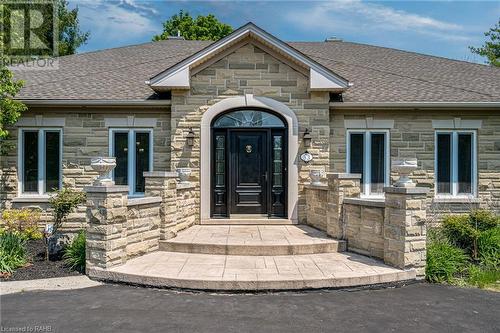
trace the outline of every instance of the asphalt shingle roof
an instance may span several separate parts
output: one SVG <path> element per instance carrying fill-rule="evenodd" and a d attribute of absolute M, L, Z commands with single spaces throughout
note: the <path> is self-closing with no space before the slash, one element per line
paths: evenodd
<path fill-rule="evenodd" d="M 500 68 L 476 64 L 375 46 L 346 42 L 291 42 L 290 45 L 319 63 L 349 80 L 353 85 L 343 94 L 345 102 L 500 102 Z M 154 98 L 154 92 L 145 84 L 146 80 L 212 43 L 204 41 L 168 40 L 74 55 L 59 58 L 59 69 L 50 71 L 16 71 L 15 76 L 26 81 L 25 86 L 17 97 L 21 99 L 94 100 L 144 100 Z"/>

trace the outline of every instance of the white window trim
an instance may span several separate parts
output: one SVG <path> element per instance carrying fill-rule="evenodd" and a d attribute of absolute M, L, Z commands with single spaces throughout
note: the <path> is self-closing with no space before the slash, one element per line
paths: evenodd
<path fill-rule="evenodd" d="M 350 162 L 351 140 L 351 134 L 355 133 L 364 134 L 364 155 L 363 168 L 364 170 L 363 179 L 365 179 L 365 183 L 361 184 L 362 188 L 360 197 L 365 198 L 384 198 L 384 193 L 371 193 L 371 171 L 371 134 L 384 134 L 386 142 L 385 147 L 385 186 L 390 186 L 390 131 L 386 129 L 374 129 L 370 130 L 364 129 L 348 129 L 346 132 L 347 139 L 346 150 L 346 169 L 349 174 L 350 172 Z"/>
<path fill-rule="evenodd" d="M 51 192 L 44 192 L 46 175 L 45 164 L 45 131 L 54 131 L 59 132 L 60 137 L 59 168 L 59 189 L 62 189 L 62 166 L 63 144 L 63 128 L 47 127 L 36 127 L 30 128 L 28 127 L 18 128 L 18 197 L 49 197 Z M 23 160 L 24 152 L 24 137 L 23 133 L 26 131 L 38 131 L 38 137 L 38 192 L 29 192 L 25 193 L 23 189 L 24 187 L 24 158 Z"/>
<path fill-rule="evenodd" d="M 459 129 L 457 130 L 436 130 L 434 142 L 435 143 L 434 156 L 434 168 L 435 186 L 434 190 L 435 194 L 435 198 L 441 199 L 454 198 L 464 199 L 477 198 L 477 130 L 465 130 Z M 451 161 L 452 161 L 451 180 L 451 185 L 452 194 L 438 193 L 438 186 L 437 181 L 438 171 L 437 134 L 452 134 Z M 471 179 L 472 193 L 469 194 L 465 193 L 458 193 L 458 154 L 454 153 L 458 151 L 458 134 L 472 134 L 472 174 Z"/>
<path fill-rule="evenodd" d="M 128 133 L 128 168 L 127 166 L 128 177 L 129 197 L 140 197 L 144 196 L 144 192 L 135 192 L 134 186 L 135 182 L 135 166 L 136 162 L 135 149 L 130 149 L 130 147 L 135 147 L 134 136 L 136 132 L 145 132 L 149 133 L 150 140 L 149 141 L 149 172 L 153 171 L 153 140 L 153 129 L 149 128 L 137 128 L 109 128 L 109 156 L 115 156 L 114 151 L 114 133 Z M 114 169 L 111 174 L 111 177 L 114 181 Z"/>

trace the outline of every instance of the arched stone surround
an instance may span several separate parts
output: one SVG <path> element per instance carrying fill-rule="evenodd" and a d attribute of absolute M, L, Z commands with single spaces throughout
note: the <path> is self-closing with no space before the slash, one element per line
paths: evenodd
<path fill-rule="evenodd" d="M 210 155 L 211 149 L 211 122 L 216 116 L 225 111 L 236 108 L 247 107 L 252 107 L 266 109 L 279 113 L 287 122 L 288 128 L 288 203 L 287 213 L 288 217 L 294 222 L 298 222 L 298 161 L 297 159 L 299 146 L 298 133 L 298 120 L 294 112 L 284 104 L 268 97 L 260 97 L 249 94 L 241 96 L 230 97 L 222 100 L 213 105 L 203 114 L 201 122 L 200 148 L 201 158 L 200 164 L 201 198 L 201 221 L 210 219 L 211 171 Z"/>

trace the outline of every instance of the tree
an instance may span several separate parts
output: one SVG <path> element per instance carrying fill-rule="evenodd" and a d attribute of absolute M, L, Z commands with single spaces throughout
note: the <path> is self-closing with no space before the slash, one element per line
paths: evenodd
<path fill-rule="evenodd" d="M 500 67 L 500 18 L 498 22 L 493 28 L 483 34 L 491 40 L 485 42 L 481 47 L 477 48 L 470 46 L 469 49 L 474 53 L 487 58 L 487 63 L 493 66 Z"/>
<path fill-rule="evenodd" d="M 8 68 L 4 66 L 2 61 L 0 65 L 0 155 L 5 155 L 11 147 L 11 145 L 7 140 L 9 137 L 9 131 L 5 128 L 17 122 L 22 112 L 26 110 L 26 106 L 22 102 L 14 100 L 15 96 L 23 86 L 24 82 L 20 80 L 14 80 L 12 72 Z"/>
<path fill-rule="evenodd" d="M 220 22 L 214 15 L 210 14 L 205 16 L 199 15 L 195 19 L 186 11 L 181 10 L 179 13 L 174 15 L 169 19 L 163 23 L 163 31 L 160 35 L 156 35 L 153 37 L 153 41 L 166 40 L 170 36 L 177 36 L 178 32 L 179 32 L 181 36 L 188 40 L 211 40 L 215 41 L 224 37 L 231 33 L 233 29 L 230 25 Z"/>
<path fill-rule="evenodd" d="M 58 32 L 59 36 L 58 41 L 58 55 L 61 56 L 75 54 L 78 48 L 82 45 L 86 44 L 90 36 L 90 32 L 82 32 L 80 29 L 78 17 L 78 6 L 71 10 L 67 9 L 68 3 L 66 0 L 56 0 L 57 5 L 56 9 L 58 18 Z"/>

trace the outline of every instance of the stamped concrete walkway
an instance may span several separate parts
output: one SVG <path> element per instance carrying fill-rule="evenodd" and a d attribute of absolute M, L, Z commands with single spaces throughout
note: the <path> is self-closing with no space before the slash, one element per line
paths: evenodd
<path fill-rule="evenodd" d="M 93 278 L 151 286 L 211 290 L 280 290 L 347 287 L 394 282 L 415 279 L 415 270 L 404 271 L 390 267 L 377 260 L 345 251 L 345 242 L 330 238 L 323 232 L 307 226 L 298 225 L 198 225 L 181 232 L 174 238 L 160 243 L 160 251 L 129 260 L 126 264 L 108 269 L 93 268 L 89 273 Z"/>
<path fill-rule="evenodd" d="M 374 259 L 351 253 L 327 253 L 304 255 L 282 256 L 243 256 L 198 254 L 158 251 L 129 261 L 124 265 L 107 270 L 96 271 L 100 278 L 150 286 L 214 290 L 279 290 L 346 287 L 393 282 L 414 279 L 415 271 L 403 271 L 388 266 Z"/>
<path fill-rule="evenodd" d="M 174 238 L 160 243 L 160 250 L 176 252 L 215 254 L 242 255 L 271 255 L 306 254 L 336 252 L 345 251 L 345 242 L 336 240 L 329 237 L 323 232 L 307 226 L 289 225 L 255 225 L 251 226 L 239 225 L 197 225 L 181 232 Z"/>

